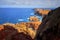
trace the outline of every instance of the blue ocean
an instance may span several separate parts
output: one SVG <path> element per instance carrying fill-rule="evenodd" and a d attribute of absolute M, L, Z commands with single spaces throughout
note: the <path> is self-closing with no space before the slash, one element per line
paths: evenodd
<path fill-rule="evenodd" d="M 7 23 L 5 22 L 14 23 L 23 22 L 21 21 L 25 22 L 28 22 L 29 20 L 28 19 L 29 17 L 34 15 L 34 8 L 0 8 L 0 24 Z"/>

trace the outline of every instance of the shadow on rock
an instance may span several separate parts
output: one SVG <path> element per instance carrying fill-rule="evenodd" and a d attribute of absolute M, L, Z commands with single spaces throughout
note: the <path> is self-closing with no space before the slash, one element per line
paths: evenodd
<path fill-rule="evenodd" d="M 36 36 L 35 40 L 60 40 L 60 7 L 58 8 L 57 8 L 49 12 L 47 16 L 45 17 L 44 18 L 41 25 L 39 26 Z"/>

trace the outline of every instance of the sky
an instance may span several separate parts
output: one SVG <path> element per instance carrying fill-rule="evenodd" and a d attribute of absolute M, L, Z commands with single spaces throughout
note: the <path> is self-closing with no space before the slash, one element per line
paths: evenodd
<path fill-rule="evenodd" d="M 15 8 L 13 7 L 22 8 L 53 8 L 60 7 L 60 0 L 0 0 L 0 7 L 12 7 Z"/>

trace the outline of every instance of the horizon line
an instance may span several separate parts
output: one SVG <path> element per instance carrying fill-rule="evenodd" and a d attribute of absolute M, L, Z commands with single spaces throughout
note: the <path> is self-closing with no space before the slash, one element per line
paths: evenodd
<path fill-rule="evenodd" d="M 53 7 L 49 7 L 43 6 L 45 7 L 41 6 L 28 6 L 20 5 L 22 6 L 12 5 L 0 5 L 0 8 L 56 8 L 60 7 L 60 6 Z"/>

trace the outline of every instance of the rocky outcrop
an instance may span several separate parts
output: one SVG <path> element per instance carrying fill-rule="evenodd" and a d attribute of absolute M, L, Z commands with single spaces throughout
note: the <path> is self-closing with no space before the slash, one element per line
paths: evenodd
<path fill-rule="evenodd" d="M 36 36 L 36 40 L 60 40 L 60 7 L 58 8 L 57 8 L 49 12 L 47 16 L 45 17 L 44 18 L 41 25 L 39 26 Z"/>
<path fill-rule="evenodd" d="M 0 40 L 6 40 L 6 39 L 10 40 L 11 36 L 17 33 L 18 33 L 16 29 L 14 27 L 7 25 L 2 25 L 2 26 L 0 24 L 0 28 L 1 27 L 3 28 L 0 30 Z"/>
<path fill-rule="evenodd" d="M 23 25 L 19 26 L 15 25 L 16 24 L 12 25 L 9 23 L 8 24 L 0 25 L 0 40 L 33 40 L 31 36 L 29 34 L 28 36 L 28 31 L 24 25 L 22 26 Z M 33 30 L 32 29 L 32 31 L 33 31 Z"/>
<path fill-rule="evenodd" d="M 39 26 L 41 23 L 42 22 L 38 21 L 36 22 L 26 22 L 26 26 L 33 29 L 33 30 L 37 30 Z"/>
<path fill-rule="evenodd" d="M 16 27 L 15 28 L 20 32 L 24 32 L 26 34 L 27 32 L 29 36 L 30 35 L 33 39 L 35 37 L 36 33 L 36 31 L 41 23 L 42 22 L 39 21 L 35 22 L 25 22 L 27 23 L 23 22 L 22 24 L 20 23 L 21 24 L 16 24 Z"/>
<path fill-rule="evenodd" d="M 39 21 L 41 20 L 36 16 L 30 16 L 29 20 L 34 22 Z"/>
<path fill-rule="evenodd" d="M 46 15 L 52 10 L 48 9 L 44 9 L 36 8 L 35 10 L 35 14 L 41 16 L 39 15 L 44 16 Z"/>

